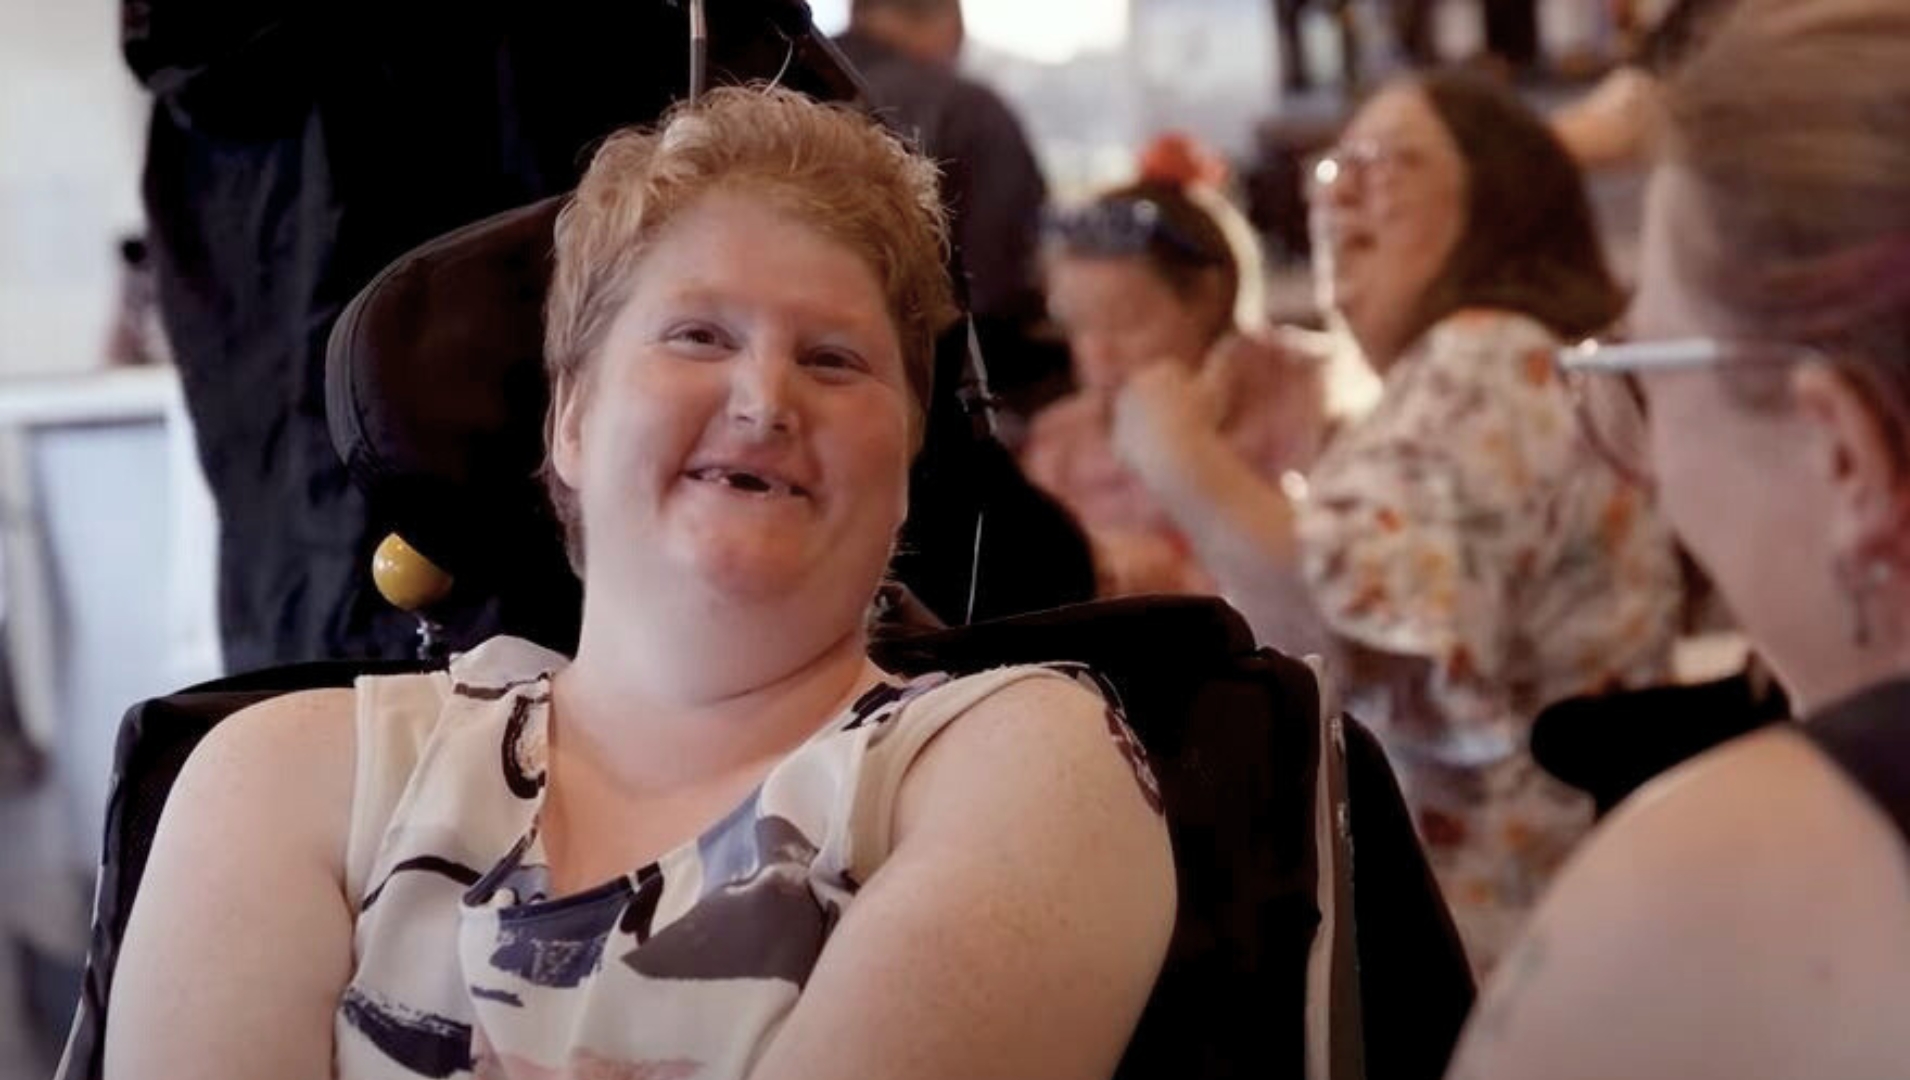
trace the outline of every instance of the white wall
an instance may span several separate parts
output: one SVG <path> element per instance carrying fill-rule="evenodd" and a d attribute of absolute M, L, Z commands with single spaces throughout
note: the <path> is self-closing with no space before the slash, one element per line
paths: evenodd
<path fill-rule="evenodd" d="M 118 53 L 118 4 L 113 0 L 0 0 L 0 377 L 82 371 L 99 363 L 117 285 L 117 237 L 141 222 L 137 184 L 144 143 L 144 102 Z"/>

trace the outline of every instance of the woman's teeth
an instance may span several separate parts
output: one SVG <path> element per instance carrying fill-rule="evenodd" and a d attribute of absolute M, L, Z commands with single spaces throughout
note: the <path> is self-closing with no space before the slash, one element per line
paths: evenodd
<path fill-rule="evenodd" d="M 792 485 L 762 477 L 752 473 L 715 467 L 694 470 L 689 475 L 692 480 L 710 483 L 719 483 L 738 491 L 751 494 L 781 496 L 795 495 L 799 492 Z"/>

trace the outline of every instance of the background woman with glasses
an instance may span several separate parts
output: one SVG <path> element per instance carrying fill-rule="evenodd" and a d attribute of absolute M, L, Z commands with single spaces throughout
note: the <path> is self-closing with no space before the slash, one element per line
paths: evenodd
<path fill-rule="evenodd" d="M 1552 700 L 1665 678 L 1682 590 L 1671 540 L 1643 496 L 1589 450 L 1575 429 L 1571 399 L 1552 367 L 1555 349 L 1612 321 L 1623 301 L 1601 257 L 1585 193 L 1573 165 L 1547 129 L 1504 89 L 1472 77 L 1438 74 L 1395 84 L 1376 95 L 1352 119 L 1337 150 L 1313 167 L 1316 233 L 1335 312 L 1386 384 L 1376 410 L 1335 438 L 1314 469 L 1306 494 L 1264 483 L 1214 436 L 1196 383 L 1167 367 L 1134 379 L 1116 419 L 1115 446 L 1156 491 L 1198 555 L 1265 639 L 1293 650 L 1335 644 L 1357 713 L 1381 728 L 1418 816 L 1431 859 L 1477 966 L 1490 966 L 1555 868 L 1590 824 L 1590 805 L 1540 773 L 1526 751 L 1530 718 Z"/>
<path fill-rule="evenodd" d="M 1077 391 L 1035 417 L 1022 459 L 1029 476 L 1065 504 L 1090 533 L 1102 593 L 1212 592 L 1215 586 L 1146 482 L 1116 458 L 1110 440 L 1114 401 L 1136 372 L 1162 361 L 1187 372 L 1207 388 L 1219 430 L 1257 475 L 1273 478 L 1307 466 L 1318 451 L 1324 427 L 1321 365 L 1313 355 L 1268 336 L 1260 262 L 1251 227 L 1220 191 L 1226 170 L 1184 139 L 1169 135 L 1144 156 L 1142 180 L 1104 194 L 1078 210 L 1049 217 L 1047 273 L 1051 312 L 1068 338 Z"/>
<path fill-rule="evenodd" d="M 1640 289 L 1630 312 L 1632 344 L 1576 349 L 1564 356 L 1597 444 L 1654 486 L 1660 504 L 1789 692 L 1805 721 L 1738 739 L 1667 775 L 1621 808 L 1563 876 L 1472 1024 L 1455 1077 L 1895 1078 L 1910 1069 L 1910 1028 L 1902 1021 L 1910 975 L 1910 469 L 1910 6 L 1899 0 L 1742 0 L 1665 86 L 1666 122 L 1647 200 Z"/>

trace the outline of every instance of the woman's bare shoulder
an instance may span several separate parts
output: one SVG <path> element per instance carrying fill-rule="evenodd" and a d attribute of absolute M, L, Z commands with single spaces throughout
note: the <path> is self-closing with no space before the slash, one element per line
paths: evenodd
<path fill-rule="evenodd" d="M 1555 897 L 1562 913 L 1586 918 L 1638 910 L 1642 930 L 1668 937 L 1659 944 L 1733 950 L 1749 939 L 1768 946 L 1756 955 L 1774 959 L 1783 951 L 1777 943 L 1810 939 L 1824 945 L 1859 922 L 1871 924 L 1858 937 L 1884 930 L 1874 921 L 1897 922 L 1910 935 L 1910 868 L 1903 841 L 1887 817 L 1829 760 L 1794 729 L 1779 728 L 1740 739 L 1679 767 L 1645 787 L 1615 813 L 1560 882 Z"/>
<path fill-rule="evenodd" d="M 336 757 L 341 747 L 347 760 L 355 742 L 354 719 L 357 692 L 350 688 L 326 688 L 283 693 L 240 709 L 213 727 L 192 756 L 196 759 L 203 757 L 218 758 L 221 764 L 243 764 L 256 759 L 270 759 L 289 754 L 317 753 L 322 758 Z"/>
<path fill-rule="evenodd" d="M 962 719 L 941 733 L 905 788 L 902 815 L 910 818 L 925 791 L 939 791 L 932 801 L 951 806 L 980 799 L 1029 800 L 1048 807 L 1049 828 L 1097 833 L 1111 819 L 1129 824 L 1117 845 L 1133 845 L 1136 855 L 1165 841 L 1160 794 L 1145 754 L 1117 708 L 1087 675 L 1050 669 L 1029 671 L 1028 676 L 1009 682 L 976 703 Z"/>
<path fill-rule="evenodd" d="M 897 795 L 895 849 L 863 885 L 828 944 L 799 1004 L 755 1074 L 767 1077 L 846 1076 L 940 1078 L 977 1076 L 1106 1077 L 1112 1073 L 1155 981 L 1172 932 L 1175 903 L 1174 867 L 1165 823 L 1120 740 L 1104 699 L 1067 679 L 1033 675 L 1006 679 L 943 727 L 909 770 Z"/>
<path fill-rule="evenodd" d="M 330 1075 L 331 1019 L 351 966 L 351 910 L 342 890 L 344 849 L 354 780 L 354 692 L 347 689 L 284 694 L 238 712 L 219 723 L 195 749 L 168 797 L 130 917 L 116 970 L 105 1057 L 108 1076 L 189 1076 L 214 1078 Z M 191 971 L 192 993 L 177 992 L 182 971 Z"/>
<path fill-rule="evenodd" d="M 1524 1075 L 1653 1077 L 1691 1075 L 1694 1062 L 1705 1062 L 1705 1076 L 1868 1075 L 1873 1073 L 1790 1068 L 1803 1060 L 1864 1059 L 1910 1052 L 1910 1035 L 1876 1003 L 1901 1000 L 1910 983 L 1897 958 L 1910 948 L 1910 866 L 1901 837 L 1878 809 L 1797 732 L 1779 729 L 1738 740 L 1669 773 L 1638 793 L 1607 822 L 1555 883 L 1519 949 L 1497 974 L 1468 1032 L 1454 1076 L 1485 1077 Z"/>
<path fill-rule="evenodd" d="M 168 799 L 168 816 L 194 820 L 210 813 L 226 820 L 228 830 L 261 827 L 291 830 L 336 847 L 342 858 L 354 784 L 356 741 L 355 720 L 356 692 L 348 687 L 289 692 L 246 707 L 218 723 L 194 750 Z"/>
<path fill-rule="evenodd" d="M 1664 774 L 1623 805 L 1608 825 L 1602 845 L 1615 848 L 1621 842 L 1676 860 L 1724 851 L 1742 853 L 1781 852 L 1785 858 L 1760 862 L 1779 877 L 1793 877 L 1786 868 L 1890 855 L 1901 859 L 1901 839 L 1886 816 L 1832 761 L 1813 746 L 1797 727 L 1783 726 L 1738 739 Z"/>

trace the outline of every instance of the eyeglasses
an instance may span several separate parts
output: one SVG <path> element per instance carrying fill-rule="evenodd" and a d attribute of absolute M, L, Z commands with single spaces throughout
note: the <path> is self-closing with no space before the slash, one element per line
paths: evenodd
<path fill-rule="evenodd" d="M 1629 482 L 1648 490 L 1656 486 L 1650 461 L 1649 416 L 1639 374 L 1690 371 L 1726 366 L 1767 368 L 1826 359 L 1819 350 L 1806 345 L 1697 338 L 1644 342 L 1603 342 L 1589 340 L 1557 352 L 1555 363 L 1573 401 L 1575 413 L 1589 445 Z"/>
<path fill-rule="evenodd" d="M 1420 152 L 1412 148 L 1388 146 L 1373 140 L 1358 140 L 1338 145 L 1306 160 L 1302 169 L 1308 201 L 1316 201 L 1338 186 L 1345 184 L 1389 184 L 1422 159 Z"/>
<path fill-rule="evenodd" d="M 1169 219 L 1164 208 L 1153 199 L 1138 197 L 1099 200 L 1069 211 L 1044 210 L 1042 221 L 1042 233 L 1072 253 L 1093 256 L 1135 256 L 1163 250 L 1197 265 L 1223 265 L 1227 257 L 1212 251 Z"/>

